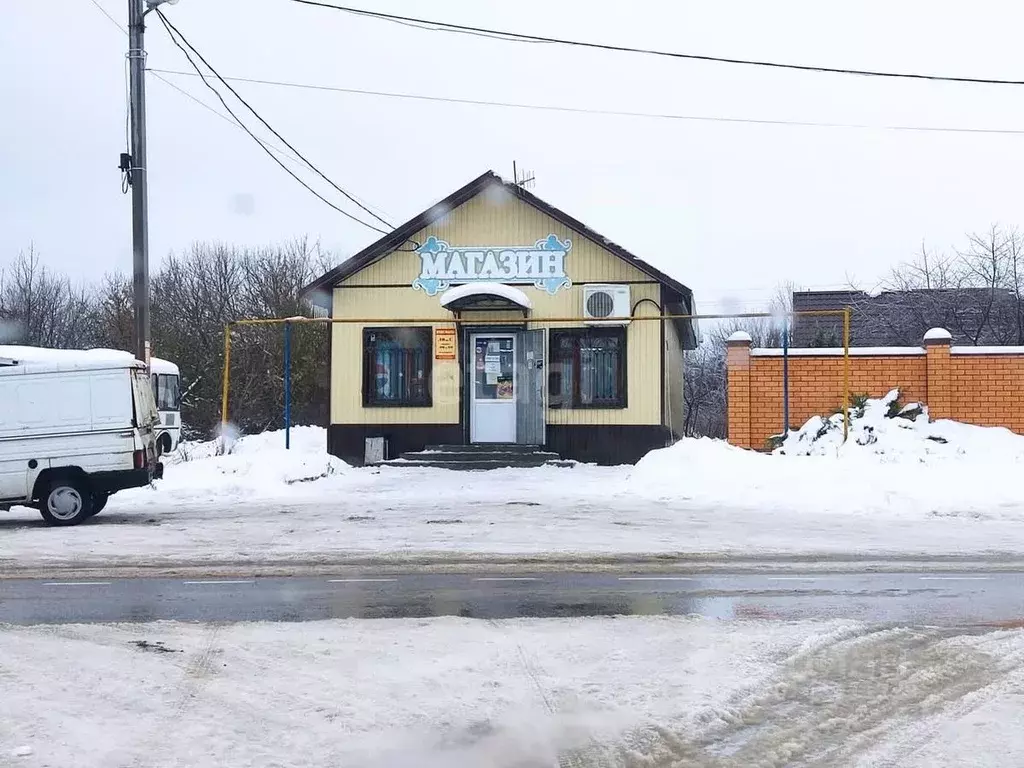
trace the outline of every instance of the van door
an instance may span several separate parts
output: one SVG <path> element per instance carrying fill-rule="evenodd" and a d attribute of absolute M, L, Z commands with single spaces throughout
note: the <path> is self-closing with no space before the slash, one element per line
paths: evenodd
<path fill-rule="evenodd" d="M 159 417 L 153 392 L 147 372 L 143 369 L 134 369 L 130 371 L 132 388 L 134 414 L 136 431 L 142 443 L 136 447 L 145 451 L 149 463 L 155 463 L 158 457 L 158 452 L 156 439 L 159 422 Z"/>
<path fill-rule="evenodd" d="M 0 501 L 22 500 L 28 497 L 29 474 L 27 453 L 31 441 L 21 437 L 17 434 L 20 421 L 19 385 L 24 377 L 12 376 L 0 381 L 0 428 L 5 428 L 0 436 Z"/>
<path fill-rule="evenodd" d="M 0 501 L 26 500 L 28 496 L 29 488 L 30 472 L 26 459 L 11 452 L 14 446 L 14 441 L 0 441 Z"/>

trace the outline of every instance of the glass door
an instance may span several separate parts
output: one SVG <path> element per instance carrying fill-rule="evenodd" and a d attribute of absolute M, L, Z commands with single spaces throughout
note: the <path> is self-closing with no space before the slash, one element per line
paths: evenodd
<path fill-rule="evenodd" d="M 516 443 L 516 408 L 517 386 L 515 345 L 516 339 L 514 334 L 473 334 L 471 338 L 472 360 L 472 379 L 470 417 L 470 441 L 474 443 Z"/>

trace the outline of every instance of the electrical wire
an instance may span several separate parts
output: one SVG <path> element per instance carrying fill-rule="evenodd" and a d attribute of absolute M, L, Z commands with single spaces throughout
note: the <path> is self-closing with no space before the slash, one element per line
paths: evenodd
<path fill-rule="evenodd" d="M 313 171 L 336 190 L 356 205 L 387 227 L 389 231 L 393 229 L 393 225 L 362 203 L 354 196 L 341 187 L 321 171 L 278 132 L 225 80 L 209 62 L 166 17 L 159 8 L 155 6 L 154 10 L 170 35 L 173 30 L 172 40 L 175 34 L 208 69 L 246 108 L 255 117 L 279 140 L 287 147 Z M 377 231 L 387 233 L 374 227 Z"/>
<path fill-rule="evenodd" d="M 466 105 L 559 112 L 564 113 L 682 121 L 824 128 L 837 128 L 907 132 L 928 132 L 973 133 L 1004 135 L 1024 135 L 1024 129 L 978 128 L 948 126 L 876 125 L 857 123 L 841 123 L 732 117 L 723 116 L 646 112 L 497 101 L 373 90 L 233 76 L 224 76 L 225 80 L 261 85 L 318 91 Z M 150 72 L 195 77 L 196 73 L 160 68 L 148 68 Z"/>
<path fill-rule="evenodd" d="M 147 71 L 152 71 L 155 76 L 166 85 L 236 128 L 245 131 L 253 138 L 267 149 L 277 152 L 283 159 L 306 168 L 306 164 L 290 155 L 287 151 L 273 145 L 249 132 L 241 122 L 222 113 L 187 91 L 181 88 L 157 72 L 147 67 Z M 120 23 L 96 0 L 89 1 L 116 27 L 125 35 L 129 34 L 128 29 Z M 126 143 L 130 145 L 130 130 L 129 126 L 130 118 L 130 99 L 126 94 Z M 122 181 L 122 191 L 126 193 L 128 189 L 128 175 L 124 174 Z M 197 72 L 183 73 L 192 76 L 198 76 Z M 127 56 L 126 58 L 126 89 L 127 85 Z"/>
<path fill-rule="evenodd" d="M 234 120 L 189 92 L 180 87 L 164 76 L 158 70 L 147 69 L 153 76 L 172 89 L 233 127 L 245 131 L 244 127 Z M 262 144 L 279 155 L 281 159 L 305 169 L 308 167 L 284 149 L 258 137 L 257 138 Z M 194 76 L 196 73 L 180 73 Z"/>
<path fill-rule="evenodd" d="M 112 23 L 121 30 L 124 34 L 128 35 L 128 29 L 125 27 L 98 2 L 98 0 L 90 0 L 95 7 Z"/>
<path fill-rule="evenodd" d="M 125 151 L 130 157 L 132 148 L 130 131 L 131 119 L 130 74 L 130 55 L 126 54 L 124 62 L 125 104 Z M 131 169 L 123 170 L 121 188 L 123 194 L 127 194 L 131 185 Z"/>
<path fill-rule="evenodd" d="M 546 43 L 624 53 L 628 53 L 697 61 L 761 67 L 819 73 L 973 84 L 1024 86 L 1024 80 L 985 78 L 841 68 L 694 54 L 568 39 L 513 32 L 386 13 L 333 4 L 319 0 L 291 0 L 299 4 L 341 11 L 356 15 L 407 25 L 413 25 L 423 29 L 497 38 L 512 42 Z"/>
<path fill-rule="evenodd" d="M 368 223 L 339 207 L 315 190 L 283 163 L 239 118 L 227 103 L 223 96 L 207 79 L 186 48 L 179 42 L 172 29 L 162 12 L 157 8 L 155 12 L 163 24 L 171 40 L 182 52 L 192 67 L 196 70 L 205 86 L 215 94 L 222 105 L 240 127 L 287 173 L 301 185 L 323 202 L 341 214 L 358 223 L 381 234 L 388 234 L 388 232 Z"/>
<path fill-rule="evenodd" d="M 148 70 L 159 80 L 174 90 L 232 126 L 244 131 L 244 127 L 237 122 L 200 99 L 177 85 L 154 70 Z M 297 165 L 305 169 L 305 164 L 292 156 L 285 150 L 258 137 L 258 141 L 268 148 L 276 152 L 282 159 Z"/>
<path fill-rule="evenodd" d="M 229 117 L 187 91 L 160 74 L 160 71 L 147 67 L 147 71 L 152 72 L 153 76 L 177 92 L 226 122 L 233 127 L 244 130 L 242 126 Z M 130 149 L 130 115 L 129 110 L 130 100 L 128 78 L 128 57 L 126 56 L 125 74 L 126 92 L 126 115 L 125 122 L 126 146 Z M 127 36 L 129 31 L 122 25 L 96 0 L 90 0 L 95 7 L 116 27 Z M 282 149 L 262 140 L 257 139 L 278 153 L 285 160 L 306 167 L 302 163 Z M 197 76 L 195 72 L 178 72 L 179 75 Z M 123 179 L 122 191 L 127 192 L 126 179 Z"/>
<path fill-rule="evenodd" d="M 130 128 L 131 112 L 129 62 L 130 56 L 126 53 L 124 71 L 125 93 L 125 142 L 126 152 L 130 153 L 131 149 Z M 96 0 L 89 1 L 117 28 L 126 35 L 130 34 L 125 27 Z M 121 188 L 123 194 L 127 194 L 131 184 L 131 170 L 122 171 Z"/>

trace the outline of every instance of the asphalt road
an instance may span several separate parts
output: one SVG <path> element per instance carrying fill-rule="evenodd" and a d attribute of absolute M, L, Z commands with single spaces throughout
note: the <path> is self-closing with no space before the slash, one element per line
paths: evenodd
<path fill-rule="evenodd" d="M 0 579 L 0 623 L 40 623 L 137 622 L 158 620 L 215 621 L 298 621 L 353 617 L 360 618 L 421 617 L 448 615 L 485 618 L 653 614 L 694 615 L 723 618 L 847 618 L 882 623 L 951 626 L 1020 622 L 1024 617 L 1024 572 L 967 572 L 820 574 L 816 573 L 670 574 L 549 573 L 527 574 L 374 574 L 312 577 L 70 580 Z"/>

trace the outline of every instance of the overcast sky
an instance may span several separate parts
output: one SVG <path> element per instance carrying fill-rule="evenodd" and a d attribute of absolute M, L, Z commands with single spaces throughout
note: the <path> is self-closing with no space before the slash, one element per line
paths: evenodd
<path fill-rule="evenodd" d="M 513 159 L 538 176 L 534 192 L 690 285 L 704 310 L 756 308 L 777 282 L 789 279 L 807 287 L 834 287 L 853 279 L 870 289 L 893 263 L 912 257 L 923 239 L 938 249 L 956 246 L 967 231 L 1022 223 L 1021 163 L 1024 136 L 776 126 L 601 116 L 427 102 L 240 83 L 236 87 L 279 131 L 339 184 L 376 207 L 392 222 L 402 222 L 489 168 L 511 178 Z M 793 72 L 517 43 L 412 28 L 279 0 L 183 0 L 165 13 L 222 74 L 382 91 L 615 110 L 796 121 L 1015 129 L 1024 132 L 1024 87 L 947 84 Z M 125 36 L 88 0 L 3 0 L 0 57 L 0 265 L 33 242 L 46 261 L 83 279 L 131 267 L 130 200 L 121 194 L 117 159 L 125 144 Z M 738 2 L 547 0 L 376 0 L 361 7 L 537 34 L 714 55 L 843 67 L 1024 79 L 1024 56 L 1019 43 L 1024 7 L 1011 2 Z M 334 212 L 292 181 L 244 133 L 148 75 L 151 253 L 154 261 L 199 239 L 258 245 L 307 233 L 345 257 L 379 236 Z M 147 35 L 150 67 L 185 70 L 189 66 L 152 16 Z M 215 103 L 197 78 L 168 76 L 177 85 L 210 105 Z M 127 0 L 97 0 L 124 25 Z"/>

